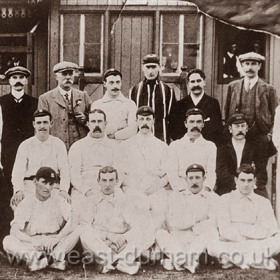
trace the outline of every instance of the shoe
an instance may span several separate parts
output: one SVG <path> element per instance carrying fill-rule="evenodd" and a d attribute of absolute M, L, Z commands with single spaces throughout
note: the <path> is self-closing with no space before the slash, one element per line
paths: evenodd
<path fill-rule="evenodd" d="M 109 265 L 104 265 L 101 271 L 102 274 L 105 274 L 113 270 L 115 270 L 115 267 L 111 264 L 107 264 Z"/>
<path fill-rule="evenodd" d="M 46 268 L 48 265 L 48 261 L 46 257 L 45 257 L 40 260 L 33 261 L 32 263 L 28 264 L 28 267 L 30 271 L 36 271 Z"/>
<path fill-rule="evenodd" d="M 116 269 L 117 269 L 122 272 L 132 275 L 138 274 L 136 273 L 139 271 L 140 267 L 140 262 L 136 262 L 132 263 L 129 264 L 123 261 L 117 264 Z"/>
<path fill-rule="evenodd" d="M 184 267 L 185 268 L 193 274 L 195 273 L 196 269 L 199 265 L 200 264 L 196 261 L 194 261 L 194 263 L 190 265 L 185 264 Z"/>
<path fill-rule="evenodd" d="M 160 262 L 164 269 L 170 271 L 175 269 L 175 267 L 170 259 L 166 258 L 168 259 L 162 259 Z"/>
<path fill-rule="evenodd" d="M 49 264 L 49 267 L 55 269 L 63 271 L 66 269 L 66 262 L 65 260 L 61 261 L 59 261 L 55 260 L 50 266 Z"/>

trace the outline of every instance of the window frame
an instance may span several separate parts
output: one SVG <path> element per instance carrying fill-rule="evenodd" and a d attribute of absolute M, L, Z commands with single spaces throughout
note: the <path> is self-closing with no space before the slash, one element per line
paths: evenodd
<path fill-rule="evenodd" d="M 166 15 L 179 15 L 179 26 L 178 30 L 179 34 L 178 39 L 179 37 L 178 44 L 178 64 L 177 69 L 175 73 L 164 73 L 161 66 L 160 75 L 163 77 L 176 77 L 180 76 L 181 70 L 182 65 L 183 67 L 184 46 L 191 45 L 198 45 L 199 47 L 198 56 L 198 64 L 196 67 L 201 69 L 202 65 L 203 57 L 202 58 L 203 47 L 203 43 L 204 21 L 204 17 L 201 13 L 197 12 L 198 13 L 161 13 L 160 18 L 160 34 L 159 49 L 160 65 L 162 65 L 162 56 L 163 52 L 162 49 L 164 44 L 165 46 L 165 43 L 163 43 L 163 17 Z M 184 21 L 186 16 L 190 15 L 194 15 L 196 14 L 199 18 L 199 38 L 198 43 L 188 42 L 184 43 Z"/>
<path fill-rule="evenodd" d="M 87 77 L 102 77 L 104 69 L 104 13 L 82 13 L 76 12 L 78 13 L 69 13 L 71 14 L 80 16 L 79 27 L 80 31 L 79 35 L 79 57 L 78 61 L 79 61 L 78 66 L 83 69 L 84 68 L 85 52 L 85 31 L 86 33 L 85 16 L 88 15 L 100 15 L 101 17 L 101 26 L 100 47 L 100 72 L 96 72 L 86 73 L 85 71 L 84 76 Z M 64 61 L 64 47 L 63 43 L 64 27 L 64 13 L 61 13 L 60 16 L 60 61 Z"/>

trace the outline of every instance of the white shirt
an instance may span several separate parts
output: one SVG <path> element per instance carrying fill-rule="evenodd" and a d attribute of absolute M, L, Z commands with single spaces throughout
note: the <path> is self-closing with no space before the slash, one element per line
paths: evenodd
<path fill-rule="evenodd" d="M 245 139 L 245 138 L 241 140 L 243 141 L 238 141 L 233 138 L 232 139 L 232 143 L 236 154 L 237 160 L 237 168 L 239 168 L 241 163 L 242 155 L 246 140 Z"/>
<path fill-rule="evenodd" d="M 197 96 L 198 95 L 194 95 L 191 91 L 190 95 L 195 106 L 198 104 L 204 95 L 204 92 L 201 94 Z"/>
<path fill-rule="evenodd" d="M 214 143 L 206 140 L 201 136 L 193 142 L 191 142 L 187 133 L 180 139 L 172 142 L 168 148 L 167 167 L 167 174 L 169 182 L 173 190 L 179 191 L 187 188 L 185 179 L 186 175 L 186 170 L 190 165 L 195 164 L 200 164 L 205 168 L 206 172 L 206 178 L 204 183 L 205 187 L 212 189 L 214 188 L 216 181 L 216 147 Z"/>
<path fill-rule="evenodd" d="M 66 99 L 66 96 L 64 95 L 68 94 L 68 98 L 70 102 L 71 99 L 71 95 L 72 95 L 71 89 L 68 91 L 63 90 L 59 85 L 58 88 L 64 99 Z"/>
<path fill-rule="evenodd" d="M 12 88 L 11 93 L 16 100 L 18 100 L 19 104 L 22 100 L 21 98 L 23 97 L 24 93 L 24 89 L 20 90 L 22 91 L 17 91 L 13 89 Z"/>
<path fill-rule="evenodd" d="M 104 111 L 106 115 L 107 125 L 106 130 L 108 134 L 115 133 L 115 139 L 120 140 L 124 140 L 129 138 L 137 133 L 136 114 L 137 108 L 135 103 L 131 100 L 127 98 L 121 93 L 115 98 L 111 98 L 107 92 L 106 92 L 104 96 L 100 99 L 92 103 L 91 110 L 96 109 L 100 109 Z"/>
<path fill-rule="evenodd" d="M 99 139 L 91 137 L 89 133 L 86 137 L 77 141 L 70 147 L 69 154 L 69 159 L 71 182 L 75 189 L 81 193 L 84 194 L 91 189 L 95 190 L 98 189 L 98 184 L 97 180 L 99 171 L 102 167 L 107 166 L 114 166 L 115 159 L 116 155 L 116 141 L 109 139 L 105 136 Z"/>
<path fill-rule="evenodd" d="M 258 81 L 258 78 L 260 77 L 257 76 L 252 79 L 249 79 L 246 75 L 244 78 L 244 85 L 246 90 L 247 88 L 247 90 L 250 88 L 251 90 Z M 250 86 L 248 89 L 248 86 L 250 83 Z"/>
<path fill-rule="evenodd" d="M 36 196 L 28 196 L 24 198 L 15 210 L 13 222 L 12 220 L 11 225 L 17 224 L 20 230 L 31 236 L 38 234 L 54 234 L 59 232 L 64 225 L 64 221 L 68 221 L 71 216 L 71 206 L 61 197 L 56 193 L 52 192 L 51 197 L 44 201 L 37 200 Z"/>
<path fill-rule="evenodd" d="M 60 190 L 63 190 L 67 192 L 70 186 L 70 176 L 68 160 L 66 148 L 64 142 L 57 137 L 49 135 L 48 139 L 43 142 L 38 139 L 36 135 L 22 142 L 19 147 L 17 153 L 12 173 L 12 182 L 14 190 L 14 193 L 21 190 L 24 190 L 24 177 L 34 176 L 39 168 L 45 166 L 53 168 L 60 176 Z"/>
<path fill-rule="evenodd" d="M 143 192 L 154 184 L 161 184 L 160 180 L 166 176 L 166 169 L 164 165 L 166 165 L 167 144 L 164 142 L 158 139 L 151 133 L 148 135 L 143 135 L 139 131 L 138 134 L 125 141 L 121 143 L 120 151 L 118 155 L 118 164 L 126 176 L 126 182 L 127 186 Z M 167 184 L 167 178 L 166 181 Z"/>

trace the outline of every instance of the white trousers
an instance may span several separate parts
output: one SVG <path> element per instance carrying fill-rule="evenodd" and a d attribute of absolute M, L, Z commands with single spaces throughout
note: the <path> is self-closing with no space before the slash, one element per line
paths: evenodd
<path fill-rule="evenodd" d="M 9 235 L 4 238 L 3 243 L 3 247 L 6 252 L 18 258 L 26 261 L 30 261 L 38 259 L 41 255 L 47 253 L 42 250 L 36 250 L 32 244 L 27 242 L 22 241 L 11 235 Z M 72 250 L 77 243 L 80 235 L 79 228 L 76 228 L 73 232 L 61 239 L 59 243 L 56 245 L 50 255 L 56 260 L 61 261 L 65 259 L 65 255 Z M 37 239 L 42 240 L 51 239 L 56 235 L 36 235 L 31 238 L 35 240 Z"/>
<path fill-rule="evenodd" d="M 224 241 L 218 240 L 214 240 L 209 243 L 207 248 L 209 255 L 217 258 L 221 261 L 229 262 L 239 267 L 245 266 L 266 264 L 264 262 L 273 256 L 280 252 L 280 235 L 279 233 L 274 236 L 266 239 L 260 240 L 246 240 L 238 242 Z"/>
<path fill-rule="evenodd" d="M 192 230 L 178 230 L 169 232 L 165 229 L 161 229 L 156 232 L 156 241 L 163 253 L 165 253 L 175 266 L 187 265 L 190 266 L 194 265 L 194 263 L 198 261 L 199 257 L 202 253 L 206 251 L 207 246 L 208 242 L 214 239 L 218 239 L 218 232 L 215 230 L 210 230 L 199 235 L 195 235 Z"/>
<path fill-rule="evenodd" d="M 151 233 L 147 231 L 142 233 L 141 236 L 134 236 L 129 239 L 123 249 L 119 253 L 115 253 L 106 243 L 100 236 L 100 231 L 94 228 L 90 225 L 81 226 L 81 242 L 84 250 L 93 253 L 100 260 L 102 264 L 108 265 L 113 264 L 116 260 L 123 261 L 127 263 L 133 263 L 142 253 L 153 245 L 154 241 L 154 237 Z"/>

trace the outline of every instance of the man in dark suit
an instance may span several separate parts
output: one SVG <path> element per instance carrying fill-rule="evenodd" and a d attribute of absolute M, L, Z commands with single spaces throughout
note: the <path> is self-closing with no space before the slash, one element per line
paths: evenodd
<path fill-rule="evenodd" d="M 234 178 L 236 175 L 236 171 L 240 166 L 242 164 L 250 164 L 256 167 L 256 184 L 255 193 L 267 198 L 268 196 L 266 188 L 267 179 L 266 162 L 265 156 L 263 150 L 259 150 L 251 141 L 244 139 L 248 131 L 248 125 L 244 115 L 242 114 L 233 114 L 228 121 L 228 128 L 232 136 L 231 140 L 225 145 L 217 149 L 217 162 L 216 166 L 217 180 L 217 188 L 216 192 L 220 195 L 230 192 L 235 189 L 236 184 Z"/>
<path fill-rule="evenodd" d="M 239 113 L 243 113 L 247 120 L 250 129 L 249 130 L 246 138 L 252 140 L 266 153 L 265 157 L 267 158 L 275 154 L 276 150 L 271 140 L 272 136 L 272 132 L 275 110 L 278 104 L 278 99 L 276 91 L 274 87 L 261 80 L 258 76 L 258 73 L 261 67 L 261 63 L 266 59 L 262 55 L 252 52 L 240 55 L 239 58 L 240 62 L 245 74 L 244 78 L 231 82 L 228 87 L 227 97 L 225 105 L 225 120 L 227 121 L 234 114 Z"/>
<path fill-rule="evenodd" d="M 37 99 L 29 95 L 24 92 L 24 87 L 28 82 L 28 78 L 31 74 L 29 70 L 21 66 L 17 66 L 7 70 L 4 75 L 9 79 L 9 83 L 11 86 L 11 93 L 3 96 L 0 99 L 0 131 L 2 131 L 1 144 L 2 144 L 1 161 L 3 167 L 4 179 L 4 183 L 0 190 L 1 192 L 1 199 L 0 203 L 3 208 L 4 214 L 1 210 L 2 217 L 5 218 L 0 220 L 5 224 L 1 229 L 4 227 L 9 226 L 9 221 L 12 217 L 9 212 L 9 203 L 13 193 L 13 188 L 11 182 L 11 175 L 18 147 L 26 139 L 34 135 L 34 129 L 32 124 L 33 114 L 37 108 Z"/>
<path fill-rule="evenodd" d="M 198 69 L 192 69 L 187 75 L 188 86 L 190 94 L 181 100 L 176 103 L 175 108 L 170 117 L 171 137 L 174 141 L 175 140 L 182 138 L 186 132 L 184 124 L 186 112 L 190 109 L 194 108 L 198 108 L 204 112 L 205 118 L 204 123 L 205 125 L 202 131 L 202 135 L 206 140 L 214 142 L 218 147 L 224 143 L 223 134 L 223 126 L 222 121 L 221 112 L 218 100 L 204 93 L 205 83 L 205 74 L 202 70 Z"/>
<path fill-rule="evenodd" d="M 90 111 L 91 100 L 87 93 L 73 88 L 75 71 L 78 70 L 78 65 L 71 62 L 64 61 L 55 65 L 53 69 L 56 76 L 56 80 L 58 81 L 58 85 L 56 88 L 45 93 L 39 97 L 38 109 L 43 109 L 49 111 L 53 117 L 53 123 L 50 134 L 59 138 L 65 143 L 67 150 L 69 150 L 70 146 L 76 141 L 86 136 L 88 132 L 88 129 L 86 125 L 87 120 L 86 115 Z"/>

